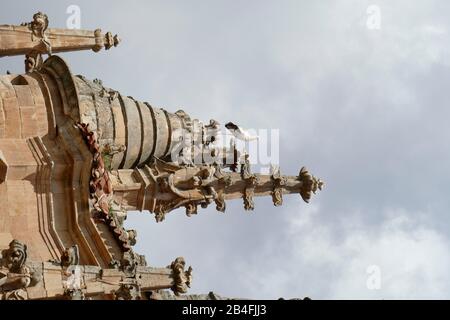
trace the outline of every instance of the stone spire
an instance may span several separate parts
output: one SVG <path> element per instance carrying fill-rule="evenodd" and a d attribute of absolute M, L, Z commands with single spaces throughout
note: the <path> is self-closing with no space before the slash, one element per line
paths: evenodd
<path fill-rule="evenodd" d="M 275 207 L 282 204 L 284 194 L 298 193 L 306 203 L 316 191 L 322 189 L 323 182 L 312 175 L 303 167 L 297 176 L 281 175 L 280 170 L 275 168 L 270 175 L 252 174 L 249 154 L 241 155 L 233 143 L 228 147 L 218 147 L 213 142 L 219 140 L 220 124 L 213 119 L 207 124 L 192 118 L 181 109 L 173 113 L 127 96 L 113 89 L 105 87 L 100 80 L 91 81 L 81 76 L 74 76 L 73 80 L 80 104 L 77 120 L 89 128 L 84 135 L 97 138 L 88 144 L 92 146 L 96 145 L 94 159 L 102 158 L 100 169 L 93 175 L 105 177 L 103 183 L 94 183 L 92 195 L 100 202 L 98 207 L 104 207 L 103 212 L 107 215 L 112 200 L 124 210 L 148 210 L 154 214 L 157 221 L 163 221 L 168 212 L 181 207 L 185 208 L 187 216 L 197 213 L 198 207 L 205 208 L 214 202 L 218 211 L 225 211 L 227 200 L 242 199 L 246 210 L 254 210 L 253 197 L 271 196 Z M 111 197 L 103 197 L 100 190 L 106 186 Z"/>

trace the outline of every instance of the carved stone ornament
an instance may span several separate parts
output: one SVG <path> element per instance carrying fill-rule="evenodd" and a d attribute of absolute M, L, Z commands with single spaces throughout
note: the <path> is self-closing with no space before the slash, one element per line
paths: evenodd
<path fill-rule="evenodd" d="M 18 241 L 14 239 L 9 243 L 9 249 L 3 250 L 1 255 L 2 261 L 2 266 L 6 267 L 11 272 L 17 273 L 21 271 L 27 259 L 27 246 Z"/>
<path fill-rule="evenodd" d="M 15 289 L 17 290 L 10 291 L 3 294 L 2 300 L 25 300 L 27 299 L 27 295 L 25 290 L 23 289 Z"/>
<path fill-rule="evenodd" d="M 136 270 L 138 266 L 146 266 L 147 264 L 145 257 L 145 256 L 136 253 L 132 250 L 129 251 L 124 253 L 121 261 L 120 262 L 120 267 L 127 277 L 135 277 L 136 273 Z"/>
<path fill-rule="evenodd" d="M 131 280 L 132 281 L 128 281 L 121 284 L 119 289 L 114 293 L 116 301 L 117 300 L 140 300 L 141 298 L 141 294 L 140 287 L 135 281 Z"/>
<path fill-rule="evenodd" d="M 77 244 L 73 246 L 65 249 L 62 254 L 61 257 L 61 264 L 63 267 L 67 267 L 73 265 L 78 265 L 79 263 L 79 250 Z"/>
<path fill-rule="evenodd" d="M 34 285 L 41 280 L 41 273 L 36 272 L 26 265 L 27 255 L 27 246 L 16 240 L 12 240 L 9 245 L 9 248 L 2 251 L 0 258 L 0 293 L 7 293 L 1 296 L 2 299 L 21 300 L 23 297 L 24 293 L 23 289 Z"/>
<path fill-rule="evenodd" d="M 241 175 L 244 180 L 245 180 L 251 177 L 252 175 L 251 171 L 251 167 L 249 159 L 249 154 L 245 153 L 243 162 L 241 164 Z"/>
<path fill-rule="evenodd" d="M 186 265 L 185 261 L 183 257 L 178 257 L 173 261 L 169 267 L 172 269 L 172 275 L 174 283 L 172 287 L 172 290 L 176 296 L 186 292 L 190 286 L 192 279 L 192 268 L 190 265 L 187 271 L 184 270 Z"/>
<path fill-rule="evenodd" d="M 300 190 L 300 194 L 303 200 L 307 203 L 308 203 L 311 198 L 312 194 L 315 194 L 317 190 L 322 190 L 324 183 L 321 179 L 318 179 L 309 173 L 307 169 L 304 167 L 302 167 L 299 174 L 298 179 L 302 182 L 302 186 Z"/>
<path fill-rule="evenodd" d="M 254 200 L 253 202 L 254 189 L 252 188 L 246 188 L 245 191 L 243 198 L 244 204 L 244 209 L 250 211 L 254 210 Z"/>
<path fill-rule="evenodd" d="M 32 51 L 25 55 L 25 69 L 26 73 L 31 73 L 37 70 L 40 70 L 43 65 L 43 60 L 42 56 L 39 52 L 35 51 Z"/>
<path fill-rule="evenodd" d="M 104 45 L 106 50 L 108 50 L 114 46 L 115 47 L 117 47 L 121 41 L 121 39 L 116 35 L 113 36 L 111 32 L 107 32 L 104 37 Z"/>
<path fill-rule="evenodd" d="M 271 178 L 273 183 L 272 198 L 272 199 L 274 206 L 281 206 L 283 202 L 282 193 L 282 187 L 287 184 L 286 183 L 287 179 L 286 178 L 281 176 L 279 167 L 275 167 L 277 168 L 273 168 Z"/>
<path fill-rule="evenodd" d="M 189 217 L 194 214 L 197 214 L 197 203 L 193 202 L 190 202 L 185 205 L 186 211 L 186 215 Z"/>
<path fill-rule="evenodd" d="M 49 23 L 48 16 L 42 12 L 38 12 L 33 15 L 33 21 L 29 23 L 28 22 L 28 26 L 33 33 L 33 35 L 39 38 L 43 39 L 45 36 L 45 32 L 48 27 Z"/>
<path fill-rule="evenodd" d="M 26 54 L 25 59 L 25 72 L 30 73 L 40 69 L 43 65 L 42 53 L 46 53 L 50 55 L 52 54 L 52 48 L 47 36 L 46 31 L 48 27 L 49 21 L 47 15 L 41 12 L 37 12 L 37 13 L 33 15 L 33 21 L 28 23 L 24 23 L 21 25 L 26 25 L 32 33 L 33 41 L 36 37 L 40 42 L 40 45 L 37 46 L 32 50 Z"/>
<path fill-rule="evenodd" d="M 90 189 L 90 194 L 92 201 L 92 205 L 94 209 L 94 215 L 98 221 L 102 221 L 110 227 L 117 241 L 121 244 L 124 251 L 130 250 L 132 246 L 136 244 L 137 231 L 133 230 L 126 230 L 123 226 L 123 222 L 126 217 L 126 213 L 113 199 L 113 194 L 112 183 L 110 178 L 108 169 L 104 163 L 102 151 L 108 154 L 124 151 L 125 147 L 115 146 L 101 147 L 98 141 L 97 134 L 89 129 L 89 124 L 77 123 L 76 126 L 80 131 L 93 157 L 91 172 L 91 177 L 89 185 Z"/>
<path fill-rule="evenodd" d="M 226 208 L 226 204 L 223 192 L 220 192 L 215 199 L 216 206 L 216 210 L 220 212 L 225 212 Z"/>
<path fill-rule="evenodd" d="M 254 193 L 254 188 L 255 186 L 258 182 L 258 177 L 254 174 L 248 173 L 244 179 L 244 175 L 242 176 L 244 180 L 245 178 L 246 187 L 243 195 L 244 207 L 245 210 L 250 211 L 254 210 L 254 203 L 253 199 Z"/>
<path fill-rule="evenodd" d="M 94 32 L 95 42 L 95 46 L 91 49 L 95 52 L 98 52 L 104 48 L 108 50 L 114 46 L 114 47 L 118 46 L 121 41 L 119 37 L 116 35 L 113 36 L 111 32 L 107 32 L 106 34 L 102 35 L 102 30 L 97 28 Z"/>

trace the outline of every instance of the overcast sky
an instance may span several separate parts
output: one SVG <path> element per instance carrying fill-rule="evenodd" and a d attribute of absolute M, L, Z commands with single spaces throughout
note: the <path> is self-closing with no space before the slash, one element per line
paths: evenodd
<path fill-rule="evenodd" d="M 449 1 L 391 1 L 166 1 L 71 1 L 7 1 L 0 4 L 0 23 L 15 24 L 31 20 L 32 14 L 40 10 L 48 14 L 51 27 L 66 27 L 66 8 L 73 3 L 81 7 L 81 28 L 86 29 L 100 28 L 118 34 L 123 40 L 119 47 L 101 53 L 83 52 L 64 54 L 73 72 L 91 79 L 100 78 L 106 86 L 173 112 L 182 107 L 191 115 L 206 121 L 213 118 L 221 122 L 234 121 L 248 128 L 280 128 L 280 163 L 282 173 L 296 175 L 303 164 L 326 182 L 326 188 L 306 205 L 298 195 L 285 196 L 283 208 L 274 208 L 270 198 L 256 200 L 253 213 L 245 212 L 241 200 L 229 202 L 225 214 L 217 213 L 213 206 L 188 219 L 182 210 L 168 214 L 165 221 L 157 224 L 149 213 L 130 213 L 126 225 L 139 231 L 136 251 L 145 255 L 152 266 L 167 266 L 176 256 L 183 256 L 195 271 L 191 293 L 213 292 L 225 296 L 251 298 L 308 297 L 315 299 L 338 298 L 374 299 L 407 298 L 450 298 L 450 196 L 450 125 L 450 81 Z M 23 57 L 1 59 L 0 72 L 23 72 Z M 369 28 L 367 9 L 371 4 L 381 11 L 380 29 Z M 382 272 L 379 290 L 367 285 L 374 270 Z"/>

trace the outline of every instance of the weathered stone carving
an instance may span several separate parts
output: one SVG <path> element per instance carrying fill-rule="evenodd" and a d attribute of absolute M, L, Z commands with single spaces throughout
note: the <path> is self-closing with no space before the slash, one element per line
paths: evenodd
<path fill-rule="evenodd" d="M 109 262 L 109 267 L 119 270 L 123 271 L 126 277 L 130 278 L 134 278 L 136 275 L 138 265 L 142 267 L 147 266 L 147 262 L 144 255 L 138 254 L 131 249 L 131 250 L 124 252 L 121 260 L 119 261 L 114 259 Z"/>
<path fill-rule="evenodd" d="M 123 229 L 123 224 L 127 217 L 127 213 L 121 208 L 119 204 L 113 200 L 109 202 L 108 223 L 111 228 L 113 228 L 119 237 L 121 235 L 121 231 L 119 230 Z"/>
<path fill-rule="evenodd" d="M 157 222 L 163 221 L 167 213 L 182 206 L 186 209 L 186 216 L 192 216 L 198 212 L 198 207 L 205 208 L 214 201 L 217 211 L 224 212 L 226 208 L 226 200 L 242 197 L 245 210 L 254 210 L 254 196 L 271 194 L 275 206 L 282 205 L 282 194 L 298 192 L 306 198 L 309 187 L 313 193 L 322 187 L 322 181 L 315 179 L 315 183 L 310 183 L 304 168 L 300 177 L 290 177 L 282 176 L 278 169 L 270 175 L 251 174 L 249 158 L 245 155 L 240 174 L 227 171 L 219 164 L 189 166 L 166 162 L 155 157 L 151 163 L 145 165 L 141 173 L 146 175 L 148 180 L 156 186 L 152 194 L 153 200 L 153 206 L 148 208 L 150 212 L 154 213 Z"/>
<path fill-rule="evenodd" d="M 281 206 L 283 202 L 282 193 L 282 189 L 284 185 L 286 185 L 287 180 L 286 178 L 281 176 L 279 167 L 277 167 L 272 170 L 272 173 L 271 178 L 273 182 L 272 199 L 275 207 L 276 206 Z"/>
<path fill-rule="evenodd" d="M 36 38 L 40 40 L 41 45 L 32 50 L 25 55 L 25 72 L 30 73 L 40 69 L 43 64 L 42 53 L 48 53 L 50 56 L 53 50 L 46 34 L 46 32 L 49 23 L 47 15 L 41 12 L 39 12 L 33 15 L 33 20 L 32 22 L 21 24 L 27 26 L 32 32 L 32 38 Z"/>
<path fill-rule="evenodd" d="M 243 198 L 244 202 L 244 209 L 250 211 L 254 210 L 254 203 L 253 199 L 254 191 L 252 188 L 246 188 L 245 191 Z"/>
<path fill-rule="evenodd" d="M 103 221 L 109 226 L 116 238 L 121 244 L 124 250 L 127 251 L 131 249 L 131 246 L 135 245 L 137 233 L 135 230 L 125 230 L 123 226 L 123 222 L 126 218 L 126 213 L 122 210 L 118 204 L 114 202 L 113 195 L 112 184 L 109 176 L 109 172 L 105 165 L 101 151 L 101 148 L 98 142 L 96 133 L 90 130 L 88 124 L 80 123 L 76 123 L 89 149 L 93 156 L 90 184 L 90 192 L 94 210 L 94 215 L 98 220 Z M 112 150 L 112 146 L 106 148 Z"/>
<path fill-rule="evenodd" d="M 26 73 L 31 73 L 41 68 L 43 64 L 43 59 L 41 54 L 35 51 L 33 51 L 25 55 L 25 69 Z"/>
<path fill-rule="evenodd" d="M 250 211 L 254 210 L 254 203 L 253 199 L 254 193 L 254 189 L 258 182 L 258 178 L 255 174 L 251 174 L 249 169 L 245 171 L 247 172 L 243 174 L 241 173 L 246 185 L 243 196 L 244 204 L 244 209 L 248 211 Z"/>
<path fill-rule="evenodd" d="M 127 251 L 131 249 L 131 245 L 132 246 L 136 245 L 137 231 L 132 229 L 130 230 L 126 230 L 122 227 L 123 228 L 114 228 L 114 231 L 116 235 L 117 233 L 117 237 L 122 243 L 123 248 Z"/>
<path fill-rule="evenodd" d="M 226 204 L 224 194 L 223 192 L 220 192 L 215 199 L 216 206 L 216 210 L 220 212 L 225 212 L 226 208 Z"/>
<path fill-rule="evenodd" d="M 2 266 L 6 267 L 9 271 L 14 272 L 20 272 L 25 264 L 27 257 L 27 246 L 18 241 L 14 239 L 9 243 L 9 249 L 3 250 L 1 254 L 1 258 Z"/>
<path fill-rule="evenodd" d="M 119 37 L 116 35 L 113 36 L 111 32 L 107 32 L 104 36 L 102 33 L 101 29 L 96 29 L 94 32 L 95 42 L 95 46 L 91 47 L 94 52 L 98 52 L 99 51 L 104 47 L 106 51 L 113 47 L 117 47 L 121 41 Z"/>
<path fill-rule="evenodd" d="M 9 291 L 21 289 L 30 286 L 32 279 L 32 275 L 30 270 L 27 266 L 23 266 L 18 273 L 13 272 L 1 273 L 0 284 L 0 292 L 4 292 Z"/>
<path fill-rule="evenodd" d="M 159 222 L 163 220 L 167 212 L 176 208 L 183 206 L 186 208 L 186 214 L 189 216 L 196 213 L 198 205 L 204 206 L 215 200 L 217 194 L 212 184 L 215 180 L 214 175 L 215 169 L 211 166 L 193 167 L 170 164 L 159 159 L 155 158 L 153 162 L 148 166 L 146 166 L 146 171 L 150 178 L 156 185 L 156 196 L 166 194 L 164 198 L 158 199 L 151 211 L 155 213 L 156 220 Z M 171 198 L 166 196 L 172 194 Z"/>
<path fill-rule="evenodd" d="M 77 245 L 73 245 L 73 246 L 64 250 L 61 256 L 61 264 L 63 267 L 67 267 L 73 265 L 78 265 L 79 263 L 79 250 Z"/>
<path fill-rule="evenodd" d="M 169 267 L 172 269 L 174 282 L 172 289 L 175 295 L 179 295 L 186 292 L 190 286 L 192 279 L 192 268 L 190 265 L 187 271 L 184 270 L 186 265 L 185 261 L 183 257 L 178 257 L 173 261 Z"/>
<path fill-rule="evenodd" d="M 141 298 L 141 293 L 140 286 L 134 281 L 128 281 L 121 284 L 119 289 L 115 292 L 115 299 L 118 300 L 140 300 Z"/>
<path fill-rule="evenodd" d="M 300 194 L 303 200 L 307 203 L 309 203 L 310 197 L 311 199 L 312 194 L 315 194 L 317 190 L 322 190 L 324 183 L 321 179 L 318 179 L 309 173 L 307 169 L 304 167 L 302 167 L 299 174 L 299 179 L 302 183 L 301 189 L 300 190 Z"/>
<path fill-rule="evenodd" d="M 249 158 L 249 154 L 245 153 L 243 162 L 241 164 L 241 175 L 244 180 L 245 180 L 251 177 L 252 175 L 251 171 L 251 167 Z"/>
<path fill-rule="evenodd" d="M 9 292 L 5 292 L 1 298 L 0 300 L 25 300 L 27 299 L 27 295 L 25 290 L 23 289 L 17 289 Z"/>
<path fill-rule="evenodd" d="M 34 36 L 40 39 L 44 39 L 46 38 L 45 33 L 48 27 L 49 23 L 48 16 L 42 12 L 38 12 L 33 15 L 33 21 L 29 23 L 26 24 L 32 32 L 33 36 Z"/>
<path fill-rule="evenodd" d="M 121 42 L 120 38 L 116 35 L 113 36 L 111 32 L 107 32 L 105 35 L 104 42 L 105 49 L 108 50 L 112 47 L 114 46 L 115 48 Z"/>
<path fill-rule="evenodd" d="M 197 214 L 197 204 L 194 202 L 190 202 L 185 205 L 186 211 L 186 215 L 189 217 L 194 214 Z"/>
<path fill-rule="evenodd" d="M 272 192 L 272 199 L 275 207 L 276 206 L 281 206 L 283 202 L 282 193 L 281 189 L 279 186 L 278 188 L 274 188 L 274 190 Z"/>
<path fill-rule="evenodd" d="M 45 33 L 48 27 L 49 23 L 48 16 L 42 12 L 38 12 L 33 15 L 33 20 L 32 22 L 21 24 L 23 25 L 27 25 L 28 27 L 32 32 L 32 36 L 38 38 L 44 45 L 46 49 L 46 53 L 50 54 L 52 53 L 51 46 L 51 45 Z"/>
<path fill-rule="evenodd" d="M 20 300 L 24 297 L 23 289 L 33 285 L 40 281 L 40 274 L 36 272 L 26 265 L 27 255 L 27 246 L 16 240 L 12 240 L 9 245 L 9 248 L 2 251 L 0 258 L 0 293 L 10 292 L 2 297 L 3 299 Z"/>
<path fill-rule="evenodd" d="M 100 146 L 97 141 L 97 137 L 95 132 L 90 130 L 88 124 L 77 123 L 77 126 L 80 130 L 85 141 L 89 149 L 93 156 L 93 160 L 92 164 L 91 175 L 90 187 L 91 197 L 96 200 L 94 206 L 97 206 L 98 209 L 106 211 L 105 213 L 108 214 L 109 208 L 106 197 L 103 195 L 108 195 L 112 193 L 112 188 L 111 183 L 100 152 Z"/>

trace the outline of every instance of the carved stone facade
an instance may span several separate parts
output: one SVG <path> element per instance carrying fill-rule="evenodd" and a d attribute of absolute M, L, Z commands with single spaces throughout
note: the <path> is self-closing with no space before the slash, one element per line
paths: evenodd
<path fill-rule="evenodd" d="M 160 223 L 168 213 L 178 208 L 184 208 L 188 216 L 197 214 L 198 210 L 213 204 L 218 211 L 225 212 L 227 200 L 242 199 L 246 210 L 255 210 L 254 197 L 271 196 L 276 207 L 282 204 L 284 194 L 298 193 L 307 203 L 316 191 L 322 189 L 323 182 L 302 168 L 298 176 L 284 176 L 276 169 L 269 175 L 252 174 L 248 154 L 241 155 L 234 144 L 219 148 L 214 145 L 222 126 L 214 119 L 205 124 L 180 110 L 173 113 L 125 95 L 114 89 L 104 87 L 102 81 L 73 75 L 67 63 L 55 54 L 68 51 L 109 49 L 119 43 L 119 37 L 99 31 L 51 29 L 47 15 L 38 12 L 31 21 L 18 26 L 0 25 L 0 56 L 25 55 L 25 73 L 20 75 L 10 74 L 0 76 L 0 223 L 0 299 L 142 299 L 171 298 L 160 290 L 169 289 L 181 300 L 192 282 L 192 267 L 187 267 L 183 257 L 176 258 L 167 268 L 148 267 L 145 258 L 132 250 L 137 238 L 137 230 L 126 230 L 123 225 L 129 210 L 150 211 Z M 198 299 L 217 297 L 211 294 Z M 44 61 L 44 53 L 50 56 Z"/>

